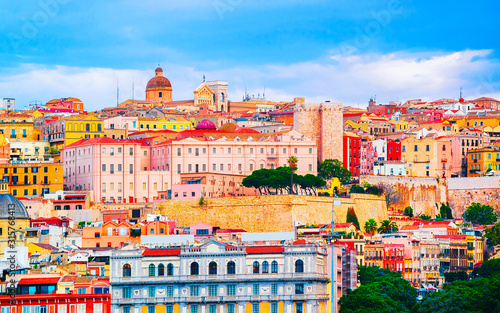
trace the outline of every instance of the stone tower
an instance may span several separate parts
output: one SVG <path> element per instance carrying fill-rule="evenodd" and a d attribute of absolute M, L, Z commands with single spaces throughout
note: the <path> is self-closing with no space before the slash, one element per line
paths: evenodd
<path fill-rule="evenodd" d="M 217 109 L 217 111 L 226 112 L 228 111 L 228 82 L 226 81 L 209 81 L 205 83 L 214 91 L 214 100 L 213 102 Z"/>
<path fill-rule="evenodd" d="M 294 113 L 294 129 L 317 142 L 318 150 L 318 161 L 320 162 L 326 159 L 337 159 L 342 161 L 343 153 L 343 118 L 342 103 L 325 102 L 321 103 L 297 104 Z"/>

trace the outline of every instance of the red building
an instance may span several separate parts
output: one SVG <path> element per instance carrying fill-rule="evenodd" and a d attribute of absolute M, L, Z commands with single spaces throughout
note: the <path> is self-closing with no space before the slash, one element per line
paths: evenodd
<path fill-rule="evenodd" d="M 392 161 L 397 161 L 401 160 L 401 141 L 399 141 L 389 140 L 387 143 L 387 160 Z"/>
<path fill-rule="evenodd" d="M 61 218 L 55 217 L 47 218 L 42 217 L 30 220 L 30 227 L 34 227 L 47 226 L 52 225 L 50 226 L 67 227 L 69 226 L 69 222 L 70 220 L 66 218 Z"/>
<path fill-rule="evenodd" d="M 404 270 L 404 252 L 405 248 L 403 244 L 384 244 L 384 252 L 383 267 L 392 271 L 396 271 L 403 272 Z"/>
<path fill-rule="evenodd" d="M 359 177 L 360 173 L 361 151 L 361 137 L 353 133 L 349 132 L 343 132 L 343 166 L 351 172 L 353 177 Z"/>
<path fill-rule="evenodd" d="M 92 312 L 97 313 L 111 313 L 110 305 L 111 295 L 109 292 L 109 281 L 108 284 L 108 292 L 104 293 L 96 293 L 92 292 L 87 294 L 57 293 L 57 285 L 61 277 L 46 277 L 44 278 L 39 277 L 35 278 L 23 278 L 18 282 L 15 294 L 11 295 L 4 294 L 0 295 L 0 306 L 1 312 L 19 313 L 24 312 L 55 313 L 88 313 Z"/>

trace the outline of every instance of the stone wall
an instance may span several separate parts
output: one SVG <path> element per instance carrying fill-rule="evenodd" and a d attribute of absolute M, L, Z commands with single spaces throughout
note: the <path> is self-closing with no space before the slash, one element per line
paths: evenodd
<path fill-rule="evenodd" d="M 208 205 L 200 207 L 196 200 L 169 200 L 155 204 L 158 211 L 171 219 L 176 219 L 179 226 L 188 226 L 201 222 L 224 228 L 241 228 L 251 232 L 266 232 L 293 231 L 294 223 L 306 223 L 313 224 L 330 223 L 333 198 L 306 196 L 284 195 L 278 196 L 232 197 L 213 199 L 208 199 Z M 348 208 L 353 206 L 361 226 L 369 219 L 373 218 L 379 222 L 388 218 L 385 202 L 382 197 L 370 195 L 356 195 L 349 198 L 341 198 L 342 205 L 335 208 L 335 221 L 345 223 Z"/>
<path fill-rule="evenodd" d="M 476 177 L 454 178 L 441 179 L 422 177 L 375 176 L 361 176 L 361 182 L 366 181 L 374 185 L 381 183 L 391 184 L 394 185 L 401 195 L 401 201 L 392 208 L 399 211 L 407 206 L 412 206 L 415 215 L 424 214 L 429 215 L 433 217 L 439 213 L 435 205 L 437 203 L 449 203 L 454 217 L 461 217 L 468 206 L 473 202 L 491 205 L 498 211 L 500 208 L 500 177 Z"/>

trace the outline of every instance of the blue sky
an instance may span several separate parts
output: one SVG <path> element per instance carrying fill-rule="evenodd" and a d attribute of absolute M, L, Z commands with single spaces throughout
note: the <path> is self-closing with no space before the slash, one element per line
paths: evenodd
<path fill-rule="evenodd" d="M 288 101 L 297 96 L 305 96 L 308 101 L 338 100 L 347 105 L 365 105 L 371 96 L 376 95 L 379 102 L 420 98 L 430 100 L 443 97 L 456 98 L 462 85 L 466 99 L 484 96 L 500 97 L 500 25 L 498 21 L 499 1 L 482 1 L 474 3 L 469 1 L 361 0 L 277 0 L 271 1 L 251 0 L 186 0 L 182 1 L 126 0 L 93 1 L 59 0 L 39 0 L 26 2 L 3 1 L 0 15 L 0 97 L 15 97 L 19 108 L 34 100 L 48 101 L 52 98 L 74 96 L 82 99 L 89 110 L 112 106 L 116 103 L 116 85 L 119 80 L 121 101 L 132 97 L 132 81 L 134 81 L 136 98 L 143 98 L 145 85 L 159 62 L 173 85 L 175 99 L 189 99 L 204 75 L 210 80 L 229 80 L 231 101 L 240 101 L 245 88 L 256 94 L 266 89 L 267 99 L 278 101 Z"/>

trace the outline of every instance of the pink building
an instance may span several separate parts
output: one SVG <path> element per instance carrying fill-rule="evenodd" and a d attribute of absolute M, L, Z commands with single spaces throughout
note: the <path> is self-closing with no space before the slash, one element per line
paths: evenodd
<path fill-rule="evenodd" d="M 376 153 L 373 146 L 372 141 L 371 141 L 367 138 L 362 138 L 361 142 L 360 155 L 360 175 L 369 175 L 373 174 L 373 167 L 375 159 Z"/>
<path fill-rule="evenodd" d="M 138 125 L 138 117 L 134 116 L 130 116 L 116 115 L 116 116 L 106 119 L 103 121 L 105 130 L 106 129 L 127 129 L 129 133 L 130 132 L 136 132 L 139 130 Z"/>

